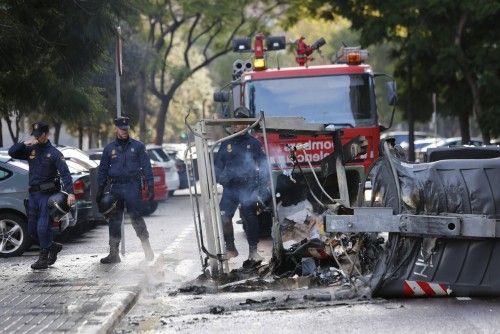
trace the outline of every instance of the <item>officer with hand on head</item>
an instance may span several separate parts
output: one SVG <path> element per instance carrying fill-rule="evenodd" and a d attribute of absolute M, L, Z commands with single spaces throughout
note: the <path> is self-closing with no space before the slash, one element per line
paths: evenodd
<path fill-rule="evenodd" d="M 149 234 L 140 209 L 142 201 L 141 190 L 141 179 L 144 175 L 148 188 L 148 201 L 154 201 L 154 180 L 150 161 L 143 143 L 129 137 L 129 117 L 118 117 L 115 121 L 116 140 L 106 146 L 103 152 L 98 171 L 98 190 L 96 198 L 97 203 L 104 201 L 105 189 L 109 188 L 109 195 L 116 199 L 116 209 L 110 213 L 109 224 L 109 241 L 110 251 L 109 255 L 99 261 L 104 264 L 120 262 L 119 245 L 121 238 L 121 227 L 124 208 L 126 207 L 137 235 L 141 241 L 146 260 L 150 261 L 154 259 L 154 254 L 149 241 Z"/>
<path fill-rule="evenodd" d="M 247 240 L 249 245 L 249 259 L 258 262 L 264 259 L 257 253 L 257 247 L 259 240 L 259 223 L 257 215 L 257 204 L 261 193 L 267 189 L 268 183 L 267 161 L 261 143 L 247 132 L 221 143 L 214 161 L 217 182 L 223 186 L 223 192 L 220 204 L 220 209 L 223 227 L 223 232 L 228 258 L 235 257 L 239 254 L 235 246 L 232 219 L 239 205 L 241 205 L 240 212 L 246 223 Z M 246 129 L 246 125 L 233 125 L 233 133 Z M 243 113 L 235 115 L 240 118 L 249 117 Z"/>
<path fill-rule="evenodd" d="M 49 133 L 49 125 L 43 121 L 33 123 L 31 135 L 35 138 L 21 143 L 14 144 L 8 151 L 9 155 L 15 159 L 27 160 L 29 165 L 29 188 L 28 211 L 28 230 L 31 237 L 35 238 L 37 237 L 40 247 L 39 259 L 30 266 L 34 269 L 45 269 L 56 262 L 58 253 L 62 250 L 62 244 L 53 242 L 52 227 L 52 222 L 49 215 L 48 201 L 51 196 L 61 190 L 60 183 L 61 178 L 67 197 L 67 205 L 71 206 L 75 204 L 75 197 L 73 193 L 73 187 L 71 175 L 61 152 L 54 147 L 48 139 Z"/>

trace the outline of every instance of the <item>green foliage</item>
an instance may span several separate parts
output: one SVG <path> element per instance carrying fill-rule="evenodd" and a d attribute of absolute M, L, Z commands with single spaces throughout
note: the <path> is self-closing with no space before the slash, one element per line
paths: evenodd
<path fill-rule="evenodd" d="M 406 106 L 411 102 L 417 112 L 417 120 L 427 120 L 431 114 L 430 102 L 432 93 L 436 92 L 439 97 L 439 109 L 449 114 L 471 114 L 474 105 L 483 134 L 488 132 L 495 133 L 500 126 L 500 118 L 492 117 L 500 107 L 496 92 L 498 88 L 499 59 L 498 36 L 500 36 L 500 3 L 496 1 L 478 0 L 479 1 L 429 0 L 415 2 L 410 0 L 388 0 L 384 1 L 364 0 L 333 1 L 319 0 L 292 1 L 288 12 L 286 23 L 290 25 L 306 15 L 332 20 L 339 15 L 348 18 L 352 23 L 352 27 L 361 33 L 360 39 L 362 44 L 372 44 L 389 43 L 393 49 L 392 58 L 395 64 L 395 75 L 398 79 L 400 91 L 400 105 Z M 406 100 L 408 85 L 408 65 L 412 62 L 412 101 Z"/>
<path fill-rule="evenodd" d="M 98 61 L 105 52 L 114 35 L 115 28 L 120 17 L 129 16 L 135 12 L 133 1 L 110 0 L 106 1 L 97 0 L 51 1 L 36 0 L 30 1 L 3 0 L 0 6 L 0 15 L 2 19 L 2 28 L 0 32 L 0 111 L 5 115 L 15 110 L 24 114 L 41 113 L 55 120 L 91 119 L 91 114 L 103 109 L 101 91 L 89 83 L 90 73 L 96 70 Z"/>

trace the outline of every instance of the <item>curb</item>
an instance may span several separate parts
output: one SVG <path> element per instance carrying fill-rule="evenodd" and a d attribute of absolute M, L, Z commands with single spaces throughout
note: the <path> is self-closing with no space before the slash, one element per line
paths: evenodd
<path fill-rule="evenodd" d="M 145 283 L 148 277 L 144 276 L 137 284 L 121 287 L 121 291 L 116 292 L 107 297 L 107 300 L 97 310 L 90 314 L 88 319 L 87 319 L 76 329 L 76 333 L 83 334 L 104 334 L 111 333 L 115 327 L 135 304 L 139 298 Z M 161 264 L 164 262 L 165 256 L 162 251 L 155 259 L 150 266 L 156 270 L 160 269 Z"/>
<path fill-rule="evenodd" d="M 101 334 L 110 333 L 114 327 L 132 307 L 138 299 L 140 292 L 139 286 L 136 286 L 136 291 L 128 291 L 118 292 L 111 295 L 107 301 L 95 312 L 92 315 L 89 319 L 85 320 L 83 324 L 79 326 L 76 332 L 83 334 L 90 334 L 97 333 Z"/>

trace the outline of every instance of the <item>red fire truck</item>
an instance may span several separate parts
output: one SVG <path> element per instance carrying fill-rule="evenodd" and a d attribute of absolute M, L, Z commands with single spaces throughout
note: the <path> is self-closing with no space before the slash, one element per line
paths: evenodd
<path fill-rule="evenodd" d="M 367 51 L 357 47 L 353 48 L 345 47 L 334 55 L 332 64 L 324 65 L 309 65 L 313 53 L 326 43 L 323 38 L 308 46 L 303 37 L 294 42 L 297 66 L 288 68 L 270 67 L 268 62 L 278 63 L 269 52 L 285 49 L 287 44 L 284 37 L 266 37 L 258 33 L 252 46 L 251 38 L 238 38 L 233 41 L 233 51 L 253 53 L 250 60 L 236 60 L 233 65 L 233 81 L 227 85 L 231 89 L 214 94 L 215 101 L 223 102 L 222 112 L 224 117 L 234 117 L 231 111 L 242 106 L 250 110 L 251 116 L 257 115 L 262 111 L 266 117 L 282 117 L 299 116 L 304 118 L 306 122 L 324 124 L 326 129 L 342 129 L 341 141 L 343 145 L 356 137 L 363 136 L 367 141 L 366 153 L 358 156 L 353 160 L 346 163 L 346 173 L 351 201 L 356 198 L 358 186 L 368 168 L 379 155 L 379 144 L 381 127 L 378 122 L 375 88 L 375 75 L 370 65 L 364 63 L 368 55 Z M 277 191 L 281 196 L 287 187 L 279 178 L 290 179 L 297 185 L 305 185 L 307 175 L 310 171 L 308 160 L 312 163 L 313 168 L 319 168 L 322 160 L 334 151 L 332 136 L 325 134 L 303 134 L 291 131 L 268 134 L 270 158 L 273 168 L 277 173 Z M 331 175 L 321 180 L 325 189 L 334 196 L 338 195 L 337 179 L 335 175 Z M 389 105 L 394 105 L 396 97 L 394 84 L 391 80 L 387 85 L 388 89 Z M 300 147 L 292 157 L 289 153 L 295 147 Z"/>

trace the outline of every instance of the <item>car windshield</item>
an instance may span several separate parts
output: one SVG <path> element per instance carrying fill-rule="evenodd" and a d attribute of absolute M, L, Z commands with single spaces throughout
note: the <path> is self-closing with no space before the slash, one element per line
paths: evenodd
<path fill-rule="evenodd" d="M 300 116 L 313 123 L 349 125 L 354 126 L 372 124 L 376 124 L 376 115 L 372 80 L 368 74 L 358 74 L 354 75 L 344 75 L 269 79 L 250 82 L 246 85 L 246 96 L 250 96 L 248 107 L 255 112 L 264 111 L 266 116 Z"/>

